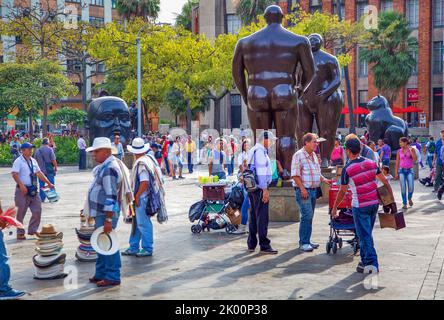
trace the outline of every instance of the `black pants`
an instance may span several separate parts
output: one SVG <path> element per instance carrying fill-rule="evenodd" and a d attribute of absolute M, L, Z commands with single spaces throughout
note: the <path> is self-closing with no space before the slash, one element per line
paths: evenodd
<path fill-rule="evenodd" d="M 86 170 L 86 150 L 79 150 L 79 170 Z"/>
<path fill-rule="evenodd" d="M 269 216 L 269 203 L 262 203 L 262 190 L 258 190 L 252 193 L 249 193 L 250 206 L 251 206 L 249 226 L 249 234 L 247 242 L 249 249 L 255 249 L 258 243 L 257 235 L 259 237 L 259 244 L 261 250 L 267 250 L 271 248 L 270 241 L 267 237 L 268 230 Z"/>

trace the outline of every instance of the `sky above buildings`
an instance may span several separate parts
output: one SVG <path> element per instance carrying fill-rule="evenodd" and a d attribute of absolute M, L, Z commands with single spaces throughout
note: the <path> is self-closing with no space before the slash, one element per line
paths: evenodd
<path fill-rule="evenodd" d="M 174 23 L 175 21 L 176 14 L 180 13 L 183 5 L 185 4 L 187 0 L 161 0 L 160 3 L 160 12 L 159 16 L 158 21 L 162 23 Z"/>

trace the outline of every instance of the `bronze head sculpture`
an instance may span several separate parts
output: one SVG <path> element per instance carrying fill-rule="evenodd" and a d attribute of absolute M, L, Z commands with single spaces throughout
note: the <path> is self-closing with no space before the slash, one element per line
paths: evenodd
<path fill-rule="evenodd" d="M 295 137 L 297 117 L 297 104 L 298 98 L 309 86 L 315 72 L 315 67 L 309 41 L 306 37 L 297 35 L 285 29 L 282 25 L 284 16 L 282 10 L 279 6 L 273 5 L 267 8 L 264 15 L 267 23 L 266 27 L 251 35 L 239 40 L 236 47 L 233 60 L 232 71 L 235 83 L 242 96 L 243 100 L 248 105 L 248 115 L 251 128 L 256 136 L 258 129 L 275 129 L 278 138 L 277 149 L 277 158 L 281 163 L 284 169 L 283 179 L 290 178 L 292 156 L 296 150 L 296 141 Z M 301 68 L 301 74 L 300 81 L 298 81 L 298 64 Z"/>
<path fill-rule="evenodd" d="M 128 107 L 124 100 L 117 97 L 107 96 L 95 99 L 90 103 L 88 112 L 89 134 L 91 143 L 96 137 L 108 137 L 113 142 L 116 134 L 120 136 L 120 142 L 125 145 L 128 141 L 130 137 L 131 129 L 130 115 L 129 112 Z"/>
<path fill-rule="evenodd" d="M 334 146 L 336 134 L 340 119 L 342 109 L 344 105 L 344 98 L 340 89 L 341 80 L 341 76 L 339 63 L 336 57 L 322 50 L 323 42 L 322 36 L 318 34 L 312 34 L 308 37 L 310 42 L 316 67 L 316 73 L 312 82 L 305 95 L 301 98 L 300 105 L 298 109 L 298 121 L 297 136 L 299 145 L 302 145 L 302 138 L 304 134 L 313 131 L 313 122 L 316 120 L 319 136 L 327 140 L 320 145 L 321 159 L 321 167 L 328 167 L 330 159 Z"/>
<path fill-rule="evenodd" d="M 404 120 L 398 117 L 394 116 L 389 104 L 386 98 L 380 95 L 378 95 L 370 100 L 367 105 L 367 107 L 370 111 L 365 120 L 369 133 L 369 139 L 375 142 L 381 139 L 387 139 L 388 144 L 392 150 L 392 155 L 395 155 L 397 150 L 400 149 L 399 140 L 402 137 L 408 137 L 408 129 Z"/>

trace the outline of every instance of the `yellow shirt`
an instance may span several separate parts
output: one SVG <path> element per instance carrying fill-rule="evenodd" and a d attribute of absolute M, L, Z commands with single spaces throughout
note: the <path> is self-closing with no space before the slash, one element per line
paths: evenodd
<path fill-rule="evenodd" d="M 185 151 L 191 153 L 193 153 L 195 151 L 196 147 L 196 145 L 194 141 L 190 141 L 192 142 L 190 143 L 187 141 L 185 144 Z"/>

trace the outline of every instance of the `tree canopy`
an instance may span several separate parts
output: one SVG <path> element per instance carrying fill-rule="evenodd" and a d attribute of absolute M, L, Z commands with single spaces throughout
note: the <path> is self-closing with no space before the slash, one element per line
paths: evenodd
<path fill-rule="evenodd" d="M 199 0 L 187 0 L 187 1 L 183 6 L 180 14 L 177 15 L 175 20 L 176 26 L 181 26 L 187 30 L 191 31 L 192 23 L 192 12 L 193 6 L 197 5 L 199 4 Z"/>
<path fill-rule="evenodd" d="M 364 45 L 360 53 L 361 59 L 365 59 L 372 64 L 371 69 L 374 75 L 374 85 L 388 100 L 392 106 L 398 95 L 401 88 L 406 85 L 416 65 L 416 61 L 413 57 L 412 53 L 417 50 L 418 44 L 415 38 L 410 36 L 410 31 L 406 18 L 402 15 L 392 11 L 380 13 L 378 20 L 378 28 L 370 31 L 370 36 Z"/>

